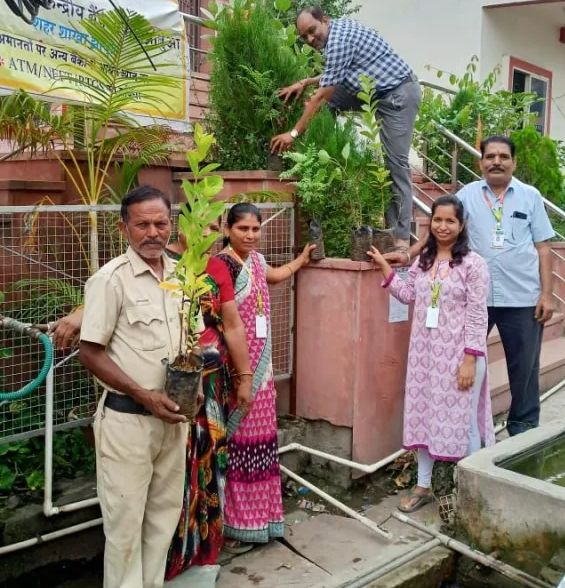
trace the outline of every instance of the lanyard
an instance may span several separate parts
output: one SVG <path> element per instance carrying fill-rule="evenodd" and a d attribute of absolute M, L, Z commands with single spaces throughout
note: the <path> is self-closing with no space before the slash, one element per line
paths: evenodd
<path fill-rule="evenodd" d="M 503 213 L 503 209 L 504 201 L 508 188 L 499 196 L 495 196 L 498 203 L 498 207 L 494 208 L 493 204 L 487 195 L 487 188 L 483 186 L 483 197 L 485 202 L 489 208 L 493 215 L 496 221 L 498 227 L 500 227 L 502 223 Z"/>
<path fill-rule="evenodd" d="M 449 262 L 448 261 L 447 266 L 442 275 L 440 268 L 440 262 L 439 260 L 434 263 L 432 269 L 431 276 L 432 280 L 431 285 L 431 291 L 432 295 L 431 302 L 431 308 L 437 308 L 438 303 L 441 291 L 442 283 L 446 278 L 449 274 L 450 268 Z"/>
<path fill-rule="evenodd" d="M 238 261 L 247 272 L 253 285 L 256 286 L 255 276 L 244 260 L 239 256 L 231 246 L 228 246 L 228 250 L 229 250 L 232 257 Z M 257 286 L 257 312 L 261 317 L 264 313 L 264 307 L 263 298 L 261 290 Z"/>

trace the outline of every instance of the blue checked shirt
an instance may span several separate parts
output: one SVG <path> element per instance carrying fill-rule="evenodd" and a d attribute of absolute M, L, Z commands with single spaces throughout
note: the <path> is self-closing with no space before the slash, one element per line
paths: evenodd
<path fill-rule="evenodd" d="M 322 87 L 343 85 L 350 94 L 357 95 L 361 89 L 359 81 L 360 76 L 364 74 L 376 80 L 376 90 L 381 93 L 397 87 L 406 78 L 412 74 L 411 67 L 395 53 L 390 45 L 376 32 L 350 19 L 337 19 L 330 21 L 328 39 L 324 50 L 325 60 L 324 70 L 318 86 Z"/>
<path fill-rule="evenodd" d="M 504 247 L 500 249 L 492 247 L 493 233 L 496 227 L 496 221 L 484 198 L 488 198 L 494 207 L 498 206 L 496 198 L 484 179 L 468 184 L 457 193 L 457 197 L 463 203 L 471 248 L 485 259 L 488 265 L 491 280 L 487 305 L 497 307 L 535 307 L 541 294 L 539 259 L 535 244 L 552 238 L 554 234 L 539 191 L 535 188 L 513 177 L 504 198 L 503 207 L 502 227 L 504 232 Z"/>

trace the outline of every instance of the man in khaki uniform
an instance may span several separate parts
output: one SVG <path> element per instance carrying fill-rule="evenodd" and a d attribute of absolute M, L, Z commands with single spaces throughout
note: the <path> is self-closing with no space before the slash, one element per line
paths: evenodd
<path fill-rule="evenodd" d="M 104 390 L 95 418 L 94 429 L 96 442 L 97 482 L 106 539 L 104 566 L 104 588 L 158 588 L 163 586 L 167 551 L 180 515 L 182 504 L 187 426 L 185 417 L 178 414 L 178 406 L 163 392 L 165 377 L 164 357 L 172 361 L 178 352 L 180 329 L 178 302 L 158 284 L 173 271 L 173 263 L 163 252 L 171 234 L 170 203 L 160 191 L 148 185 L 132 190 L 122 201 L 120 229 L 130 244 L 127 252 L 109 262 L 87 281 L 85 292 L 85 309 L 81 332 L 80 357 L 82 362 L 102 384 Z"/>

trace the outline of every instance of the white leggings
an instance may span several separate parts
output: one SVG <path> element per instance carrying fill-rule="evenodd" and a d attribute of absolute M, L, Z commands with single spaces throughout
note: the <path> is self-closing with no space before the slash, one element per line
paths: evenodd
<path fill-rule="evenodd" d="M 471 390 L 472 398 L 471 427 L 469 442 L 467 453 L 469 455 L 481 448 L 481 440 L 478 422 L 478 407 L 481 389 L 485 375 L 486 367 L 485 357 L 477 357 L 476 363 L 475 380 Z M 427 449 L 421 447 L 418 451 L 418 475 L 417 486 L 424 488 L 431 488 L 432 473 L 435 460 L 431 457 Z"/>

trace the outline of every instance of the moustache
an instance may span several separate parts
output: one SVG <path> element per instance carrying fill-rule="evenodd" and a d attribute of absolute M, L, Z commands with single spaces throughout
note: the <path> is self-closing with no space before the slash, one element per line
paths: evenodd
<path fill-rule="evenodd" d="M 491 166 L 493 167 L 489 168 L 489 171 L 503 171 L 503 168 L 500 166 Z"/>
<path fill-rule="evenodd" d="M 150 245 L 157 245 L 163 247 L 166 245 L 161 241 L 159 240 L 146 240 L 141 243 L 141 246 Z"/>

